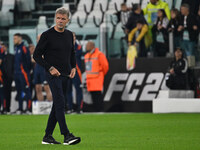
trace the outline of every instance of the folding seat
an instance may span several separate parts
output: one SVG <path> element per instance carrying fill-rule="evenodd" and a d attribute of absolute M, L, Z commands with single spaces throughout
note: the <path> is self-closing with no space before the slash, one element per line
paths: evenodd
<path fill-rule="evenodd" d="M 13 24 L 14 23 L 14 19 L 13 12 L 10 11 L 13 10 L 14 10 L 15 2 L 15 0 L 2 0 L 2 8 L 0 12 L 0 26 L 8 26 Z"/>
<path fill-rule="evenodd" d="M 104 13 L 107 9 L 108 4 L 108 0 L 96 0 L 94 3 L 93 9 L 89 15 L 87 21 L 87 25 L 90 24 L 94 24 L 94 25 L 99 27 L 100 25 L 103 21 L 103 17 Z"/>
<path fill-rule="evenodd" d="M 36 28 L 37 28 L 37 34 L 41 34 L 43 32 L 48 29 L 48 27 L 46 23 L 46 16 L 40 16 L 38 20 L 38 24 Z"/>

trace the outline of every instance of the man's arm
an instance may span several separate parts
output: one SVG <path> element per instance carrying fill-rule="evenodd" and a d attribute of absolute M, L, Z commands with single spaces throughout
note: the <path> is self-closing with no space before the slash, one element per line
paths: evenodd
<path fill-rule="evenodd" d="M 49 70 L 52 66 L 46 62 L 42 56 L 44 53 L 46 49 L 47 44 L 47 40 L 44 34 L 42 34 L 40 39 L 36 47 L 34 52 L 33 57 L 36 62 L 37 63 L 42 66 L 48 71 L 49 71 Z"/>
<path fill-rule="evenodd" d="M 76 59 L 74 46 L 73 42 L 74 44 L 73 39 L 73 34 L 72 37 L 72 46 L 73 44 L 71 51 L 71 62 L 70 60 L 72 70 L 71 71 L 70 75 L 69 76 L 70 78 L 74 78 L 76 71 Z"/>
<path fill-rule="evenodd" d="M 103 73 L 105 74 L 103 75 L 106 75 L 109 69 L 109 64 L 106 57 L 102 52 L 99 56 L 100 65 L 101 65 Z"/>

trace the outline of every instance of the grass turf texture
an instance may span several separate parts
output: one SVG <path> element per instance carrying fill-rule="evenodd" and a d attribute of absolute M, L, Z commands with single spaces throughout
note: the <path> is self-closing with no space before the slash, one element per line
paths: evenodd
<path fill-rule="evenodd" d="M 82 140 L 80 144 L 71 146 L 57 145 L 42 145 L 41 142 L 48 117 L 47 115 L 30 116 L 26 115 L 0 115 L 0 150 L 7 150 L 60 150 L 64 149 L 71 150 L 180 150 L 195 150 L 200 149 L 200 114 L 145 114 L 141 113 L 137 114 L 94 114 L 72 115 L 66 115 L 66 119 L 68 123 L 68 126 L 73 133 L 78 136 L 81 136 Z M 60 135 L 58 123 L 53 135 L 56 140 L 63 142 L 63 136 Z"/>

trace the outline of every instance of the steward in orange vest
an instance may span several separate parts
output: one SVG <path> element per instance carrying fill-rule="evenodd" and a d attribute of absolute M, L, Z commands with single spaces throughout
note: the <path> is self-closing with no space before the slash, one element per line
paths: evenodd
<path fill-rule="evenodd" d="M 96 111 L 102 111 L 103 107 L 103 101 L 102 94 L 104 79 L 104 77 L 108 71 L 109 67 L 109 65 L 105 55 L 97 48 L 95 48 L 94 42 L 91 42 L 91 41 L 87 43 L 86 48 L 87 52 L 88 52 L 85 56 L 86 79 L 87 89 L 91 94 L 94 106 Z M 97 108 L 98 107 L 100 108 Z"/>
<path fill-rule="evenodd" d="M 87 87 L 88 91 L 102 91 L 103 89 L 104 77 L 108 71 L 109 67 L 108 62 L 104 54 L 97 48 L 96 48 L 90 52 L 88 52 L 85 56 L 86 73 Z"/>

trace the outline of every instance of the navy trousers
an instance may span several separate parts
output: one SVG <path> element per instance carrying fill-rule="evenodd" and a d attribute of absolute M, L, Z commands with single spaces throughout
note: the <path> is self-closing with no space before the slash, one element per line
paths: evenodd
<path fill-rule="evenodd" d="M 57 122 L 58 122 L 60 129 L 61 134 L 64 135 L 68 134 L 69 132 L 66 122 L 65 117 L 65 100 L 63 92 L 63 85 L 61 84 L 65 83 L 68 78 L 68 77 L 61 76 L 57 77 L 58 76 L 53 76 L 48 72 L 46 72 L 46 78 L 48 82 L 52 93 L 53 99 L 53 104 L 49 117 L 47 125 L 46 130 L 45 129 L 47 135 L 52 135 Z"/>
<path fill-rule="evenodd" d="M 67 92 L 67 96 L 68 108 L 69 110 L 73 109 L 72 104 L 73 106 L 73 98 L 72 98 L 73 96 L 72 85 L 74 85 L 76 90 L 76 100 L 79 111 L 80 110 L 82 109 L 82 105 L 81 105 L 83 98 L 82 88 L 80 87 L 81 83 L 81 80 L 79 74 L 78 76 L 78 72 L 76 72 L 75 77 L 73 79 L 69 79 L 68 83 Z"/>

